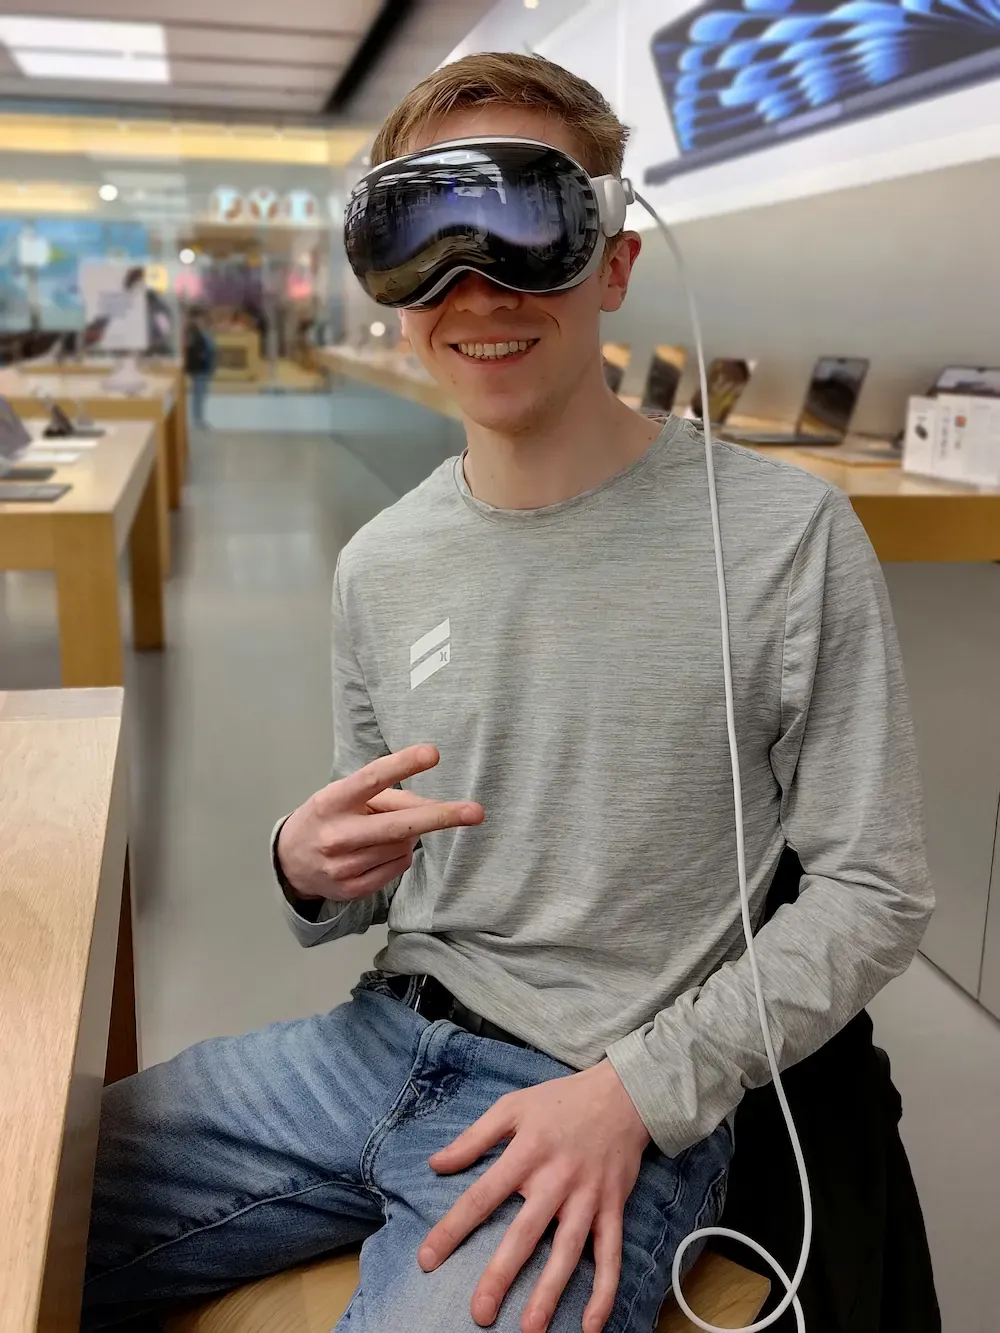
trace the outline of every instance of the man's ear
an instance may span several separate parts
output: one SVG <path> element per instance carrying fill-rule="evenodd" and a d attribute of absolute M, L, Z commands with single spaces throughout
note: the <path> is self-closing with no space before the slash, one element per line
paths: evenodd
<path fill-rule="evenodd" d="M 622 231 L 611 243 L 602 268 L 602 274 L 604 287 L 601 308 L 605 313 L 619 310 L 626 296 L 631 270 L 641 250 L 641 239 L 638 233 L 631 231 Z"/>

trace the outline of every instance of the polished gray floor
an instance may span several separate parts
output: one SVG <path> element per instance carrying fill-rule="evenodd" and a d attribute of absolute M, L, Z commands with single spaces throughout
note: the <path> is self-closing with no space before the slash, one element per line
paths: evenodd
<path fill-rule="evenodd" d="M 128 707 L 131 727 L 134 879 L 139 922 L 137 943 L 144 1062 L 163 1060 L 192 1041 L 326 1008 L 343 998 L 380 943 L 381 931 L 305 953 L 296 946 L 282 923 L 269 873 L 267 843 L 273 821 L 325 781 L 330 757 L 328 610 L 332 573 L 339 549 L 357 528 L 459 446 L 454 424 L 381 395 L 341 387 L 330 402 L 333 434 L 308 434 L 290 420 L 286 432 L 210 432 L 196 436 L 184 509 L 175 518 L 176 568 L 168 592 L 169 650 L 128 658 Z M 879 1040 L 889 1050 L 904 1102 L 904 1134 L 923 1199 L 937 1270 L 946 1333 L 993 1333 L 997 1326 L 995 1273 L 1000 1248 L 1000 1026 L 921 959 L 872 1006 Z M 57 686 L 59 673 L 53 589 L 48 575 L 0 575 L 0 689 Z"/>

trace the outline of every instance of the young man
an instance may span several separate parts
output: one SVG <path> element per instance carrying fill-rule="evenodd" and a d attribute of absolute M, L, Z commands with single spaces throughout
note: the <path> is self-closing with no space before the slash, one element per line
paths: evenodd
<path fill-rule="evenodd" d="M 676 418 L 661 428 L 628 410 L 604 385 L 599 318 L 623 303 L 640 238 L 621 231 L 594 273 L 568 290 L 530 295 L 465 272 L 427 308 L 404 311 L 404 328 L 423 363 L 463 409 L 469 447 L 357 535 L 341 553 L 334 594 L 335 779 L 282 823 L 273 849 L 288 918 L 302 944 L 313 945 L 389 920 L 390 942 L 349 1003 L 326 1015 L 200 1046 L 107 1092 L 95 1202 L 86 1328 L 100 1328 L 171 1298 L 209 1292 L 363 1239 L 360 1291 L 338 1328 L 388 1333 L 410 1328 L 650 1333 L 681 1237 L 719 1216 L 732 1146 L 729 1120 L 745 1089 L 769 1079 L 741 931 L 716 585 L 702 437 Z M 794 845 L 806 871 L 800 897 L 757 933 L 775 1049 L 786 1067 L 821 1046 L 912 958 L 930 910 L 911 734 L 899 658 L 878 563 L 845 498 L 805 472 L 720 443 L 715 449 L 729 595 L 750 891 L 757 919 L 782 848 Z M 625 131 L 591 85 L 539 59 L 494 53 L 449 64 L 412 91 L 379 133 L 375 164 L 441 141 L 488 135 L 545 141 L 597 175 L 620 173 Z"/>

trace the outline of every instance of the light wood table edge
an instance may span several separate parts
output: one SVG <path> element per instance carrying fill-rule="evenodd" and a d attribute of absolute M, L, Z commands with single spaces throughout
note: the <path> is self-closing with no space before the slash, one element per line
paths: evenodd
<path fill-rule="evenodd" d="M 118 595 L 118 557 L 127 540 L 130 558 L 130 587 L 133 615 L 133 645 L 138 651 L 163 649 L 165 640 L 161 527 L 168 520 L 162 505 L 157 466 L 160 457 L 149 437 L 114 509 L 66 513 L 37 505 L 20 514 L 5 507 L 2 517 L 0 569 L 43 569 L 55 572 L 63 687 L 78 688 L 122 685 L 124 678 L 124 653 Z M 71 468 L 66 468 L 66 479 L 72 482 Z M 155 431 L 156 422 L 143 422 Z"/>
<path fill-rule="evenodd" d="M 77 1038 L 75 1069 L 67 1107 L 61 1160 L 52 1203 L 49 1236 L 39 1307 L 38 1333 L 75 1328 L 79 1325 L 103 1087 L 110 1057 L 117 1077 L 138 1069 L 131 921 L 131 895 L 128 880 L 127 825 L 128 788 L 123 736 L 120 732 L 90 955 Z M 131 1026 L 124 986 L 132 979 Z M 129 958 L 118 961 L 120 941 L 129 951 Z M 122 942 L 122 919 L 128 919 L 127 938 Z M 119 1027 L 112 1040 L 112 1021 Z M 131 1060 L 128 1055 L 131 1034 Z"/>
<path fill-rule="evenodd" d="M 36 1195 L 31 1215 L 31 1250 L 21 1254 L 16 1246 L 0 1254 L 0 1330 L 11 1333 L 70 1333 L 79 1323 L 103 1085 L 110 1064 L 116 1073 L 133 1072 L 139 1067 L 134 982 L 131 954 L 131 912 L 127 852 L 128 788 L 122 692 L 121 688 L 0 693 L 0 734 L 26 745 L 36 732 L 66 727 L 75 729 L 68 744 L 80 744 L 76 737 L 90 737 L 109 763 L 100 767 L 99 861 L 92 862 L 97 878 L 91 910 L 85 918 L 89 932 L 73 973 L 83 982 L 78 1004 L 68 1009 L 70 1046 L 50 1073 L 59 1081 L 48 1089 L 66 1097 L 47 1139 L 45 1180 L 31 1179 Z M 68 779 L 87 791 L 87 779 L 74 773 Z"/>
<path fill-rule="evenodd" d="M 94 412 L 100 424 L 111 425 L 117 421 L 128 420 L 149 421 L 154 424 L 157 453 L 157 499 L 161 514 L 160 535 L 162 564 L 165 577 L 169 577 L 171 566 L 171 538 L 169 516 L 171 505 L 171 477 L 175 470 L 171 457 L 171 434 L 166 427 L 169 414 L 162 411 L 162 398 L 152 399 L 138 396 L 134 398 L 101 397 L 88 399 L 84 397 L 82 401 L 96 404 Z M 11 394 L 8 399 L 21 417 L 35 418 L 48 416 L 48 409 L 40 399 Z M 53 400 L 69 414 L 75 413 L 78 400 L 70 395 L 56 395 Z M 66 447 L 72 447 L 72 439 L 63 442 Z M 174 392 L 174 409 L 177 400 Z"/>

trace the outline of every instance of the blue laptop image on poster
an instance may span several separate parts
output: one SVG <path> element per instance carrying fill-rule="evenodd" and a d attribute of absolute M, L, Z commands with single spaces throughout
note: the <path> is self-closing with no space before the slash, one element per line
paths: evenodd
<path fill-rule="evenodd" d="M 658 30 L 652 38 L 651 51 L 681 156 L 646 170 L 647 185 L 851 120 L 1000 76 L 1000 0 L 722 0 L 711 0 Z"/>

